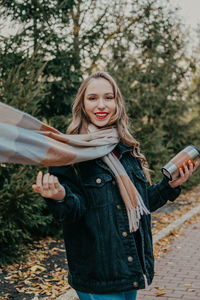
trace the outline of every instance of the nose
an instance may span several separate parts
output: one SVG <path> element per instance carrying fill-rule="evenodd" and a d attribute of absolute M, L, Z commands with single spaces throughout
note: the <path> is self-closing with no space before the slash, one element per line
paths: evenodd
<path fill-rule="evenodd" d="M 104 97 L 100 97 L 98 103 L 98 108 L 100 109 L 104 109 L 105 107 L 105 102 L 103 98 Z"/>

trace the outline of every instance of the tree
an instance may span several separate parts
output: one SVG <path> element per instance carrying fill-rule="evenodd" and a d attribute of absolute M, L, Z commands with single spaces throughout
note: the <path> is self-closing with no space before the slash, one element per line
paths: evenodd
<path fill-rule="evenodd" d="M 140 9 L 140 1 L 114 0 L 110 2 L 103 0 L 92 0 L 88 1 L 80 0 L 69 1 L 57 0 L 46 1 L 28 0 L 23 2 L 15 1 L 8 1 L 0 0 L 0 6 L 4 18 L 9 18 L 14 22 L 21 24 L 22 29 L 20 33 L 15 36 L 15 44 L 21 49 L 25 49 L 29 57 L 33 51 L 39 47 L 38 52 L 44 61 L 49 61 L 43 72 L 45 76 L 45 87 L 47 94 L 44 101 L 38 102 L 38 115 L 45 117 L 47 121 L 60 130 L 65 130 L 66 126 L 70 120 L 71 105 L 84 74 L 93 70 L 102 61 L 105 54 L 104 50 L 109 42 L 121 34 L 122 30 L 129 27 L 141 18 Z M 135 12 L 132 18 L 128 12 L 130 7 L 134 7 Z"/>
<path fill-rule="evenodd" d="M 180 24 L 174 12 L 161 6 L 159 1 L 151 0 L 153 1 L 146 1 L 147 5 L 143 7 L 141 22 L 127 32 L 119 39 L 114 41 L 111 48 L 112 54 L 112 58 L 108 62 L 107 68 L 113 75 L 119 83 L 127 103 L 133 131 L 136 137 L 141 143 L 142 150 L 146 155 L 151 169 L 156 171 L 156 174 L 152 176 L 157 180 L 160 175 L 160 168 L 174 155 L 184 147 L 189 139 L 188 126 L 184 119 L 184 113 L 187 108 L 187 104 L 183 98 L 183 89 L 181 85 L 186 75 L 187 69 L 187 65 L 182 63 L 185 61 L 184 52 L 184 37 L 181 31 Z"/>
<path fill-rule="evenodd" d="M 199 125 L 200 104 L 200 57 L 199 53 L 200 47 L 200 24 L 199 24 L 196 31 L 197 35 L 197 44 L 193 49 L 192 54 L 190 58 L 190 68 L 191 66 L 190 80 L 187 85 L 187 94 L 186 98 L 188 102 L 190 105 L 190 112 L 188 118 L 188 119 L 192 125 L 191 136 L 196 146 L 200 147 L 199 137 L 200 123 Z"/>
<path fill-rule="evenodd" d="M 34 181 L 38 168 L 32 166 L 14 165 L 10 165 L 0 164 L 0 186 L 1 190 L 0 199 L 0 246 L 1 250 L 0 261 L 0 265 L 17 261 L 26 251 L 25 244 L 29 242 L 32 237 L 36 238 L 61 231 L 59 226 L 55 224 L 53 217 L 48 214 L 45 201 L 43 200 L 32 191 L 31 186 Z M 37 103 L 45 97 L 44 85 L 41 76 L 45 64 L 38 59 L 36 50 L 31 57 L 26 59 L 21 55 L 24 53 L 6 53 L 6 46 L 4 51 L 0 52 L 0 72 L 1 76 L 0 97 L 2 101 L 37 116 Z M 14 60 L 18 62 L 14 68 L 13 65 Z"/>

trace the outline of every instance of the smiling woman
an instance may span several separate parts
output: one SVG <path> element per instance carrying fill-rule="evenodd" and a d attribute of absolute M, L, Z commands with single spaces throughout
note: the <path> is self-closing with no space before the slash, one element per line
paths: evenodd
<path fill-rule="evenodd" d="M 74 151 L 79 152 L 80 159 L 70 164 L 57 167 L 50 167 L 49 172 L 43 175 L 39 172 L 33 189 L 45 198 L 50 209 L 56 218 L 63 223 L 63 230 L 69 270 L 69 283 L 76 290 L 80 300 L 136 300 L 137 289 L 142 289 L 152 282 L 154 271 L 154 264 L 150 212 L 154 211 L 165 204 L 168 200 L 174 201 L 180 192 L 179 185 L 187 179 L 195 169 L 194 165 L 184 166 L 178 181 L 174 180 L 172 185 L 165 177 L 155 185 L 147 186 L 147 178 L 144 172 L 148 175 L 145 168 L 145 158 L 140 152 L 139 144 L 129 132 L 128 120 L 122 95 L 114 79 L 107 72 L 96 72 L 83 81 L 78 91 L 73 107 L 73 119 L 67 131 L 71 139 L 84 137 L 84 146 L 93 136 L 91 152 L 87 151 L 89 157 L 83 159 L 83 151 L 78 140 Z M 100 143 L 107 154 L 100 153 Z M 93 157 L 96 151 L 100 156 Z"/>
<path fill-rule="evenodd" d="M 86 114 L 90 122 L 99 127 L 107 126 L 112 124 L 112 119 L 116 112 L 116 101 L 114 97 L 114 92 L 112 87 L 110 83 L 106 80 L 102 78 L 98 78 L 100 79 L 95 79 L 90 82 L 85 92 L 84 101 L 84 106 Z"/>

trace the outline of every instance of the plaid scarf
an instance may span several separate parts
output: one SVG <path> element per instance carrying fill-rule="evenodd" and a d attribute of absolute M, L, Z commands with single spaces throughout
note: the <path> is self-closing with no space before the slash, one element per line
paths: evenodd
<path fill-rule="evenodd" d="M 112 152 L 119 141 L 118 131 L 115 127 L 99 129 L 90 123 L 88 127 L 88 133 L 71 135 L 63 134 L 54 128 L 49 126 L 28 114 L 0 102 L 0 163 L 14 163 L 49 166 L 57 166 L 68 165 L 84 161 L 96 159 L 101 157 L 104 162 L 111 170 L 115 175 L 121 195 L 126 207 L 129 223 L 130 232 L 136 231 L 139 226 L 139 220 L 144 213 L 149 214 L 148 210 L 145 206 L 139 193 L 127 174 L 123 166 L 117 157 Z"/>

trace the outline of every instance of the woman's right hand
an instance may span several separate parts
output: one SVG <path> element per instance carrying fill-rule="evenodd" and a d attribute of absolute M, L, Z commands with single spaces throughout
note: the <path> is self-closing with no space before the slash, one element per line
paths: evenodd
<path fill-rule="evenodd" d="M 50 198 L 54 200 L 63 200 L 66 194 L 64 187 L 60 184 L 57 177 L 48 173 L 44 174 L 44 177 L 41 171 L 39 171 L 39 172 L 36 179 L 36 184 L 33 184 L 32 187 L 34 191 L 38 193 L 42 196 L 46 198 Z"/>

